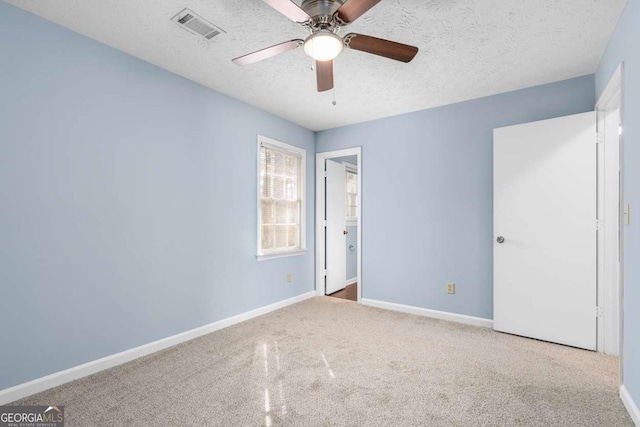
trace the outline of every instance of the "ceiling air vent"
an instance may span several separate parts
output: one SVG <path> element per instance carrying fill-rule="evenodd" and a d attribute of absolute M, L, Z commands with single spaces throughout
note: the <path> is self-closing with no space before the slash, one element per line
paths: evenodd
<path fill-rule="evenodd" d="M 175 22 L 181 27 L 207 40 L 210 40 L 225 31 L 214 25 L 192 11 L 186 8 L 171 19 L 171 20 Z"/>

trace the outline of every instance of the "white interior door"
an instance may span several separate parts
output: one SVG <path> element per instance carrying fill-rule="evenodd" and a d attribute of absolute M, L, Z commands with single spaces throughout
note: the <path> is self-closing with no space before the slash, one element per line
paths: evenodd
<path fill-rule="evenodd" d="M 596 348 L 596 195 L 596 112 L 582 114 L 503 128 L 494 131 L 494 329 L 505 332 L 592 350 Z"/>
<path fill-rule="evenodd" d="M 326 261 L 326 288 L 325 293 L 330 294 L 345 288 L 346 266 L 346 230 L 345 165 L 326 159 Z"/>

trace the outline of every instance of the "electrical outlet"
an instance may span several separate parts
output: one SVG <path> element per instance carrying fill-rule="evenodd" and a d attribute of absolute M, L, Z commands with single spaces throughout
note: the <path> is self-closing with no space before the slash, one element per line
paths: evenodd
<path fill-rule="evenodd" d="M 288 272 L 286 278 L 288 283 L 292 282 L 292 273 Z"/>
<path fill-rule="evenodd" d="M 455 283 L 451 282 L 450 282 L 446 284 L 446 290 L 447 294 L 455 294 Z"/>

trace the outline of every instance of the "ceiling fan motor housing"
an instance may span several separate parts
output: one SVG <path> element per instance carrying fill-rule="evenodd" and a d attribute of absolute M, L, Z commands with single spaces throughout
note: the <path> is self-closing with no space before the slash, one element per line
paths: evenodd
<path fill-rule="evenodd" d="M 346 0 L 303 0 L 301 7 L 308 15 L 315 19 L 323 17 L 330 17 L 344 4 Z"/>

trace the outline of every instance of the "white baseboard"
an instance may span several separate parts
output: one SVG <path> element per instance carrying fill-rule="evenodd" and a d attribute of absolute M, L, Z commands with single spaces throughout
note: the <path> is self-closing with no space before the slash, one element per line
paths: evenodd
<path fill-rule="evenodd" d="M 347 280 L 346 279 L 345 286 L 348 286 L 352 284 L 357 283 L 358 280 L 357 277 L 352 278 Z"/>
<path fill-rule="evenodd" d="M 489 328 L 493 328 L 493 320 L 446 312 L 399 304 L 380 301 L 362 298 L 360 302 L 364 305 L 395 311 L 449 321 L 482 327 Z"/>
<path fill-rule="evenodd" d="M 634 423 L 638 427 L 640 427 L 640 410 L 624 385 L 620 386 L 620 397 L 625 407 L 629 413 Z"/>
<path fill-rule="evenodd" d="M 315 290 L 301 295 L 231 317 L 156 341 L 118 353 L 61 371 L 21 384 L 0 391 L 0 406 L 66 383 L 130 361 L 193 339 L 273 311 L 297 303 L 315 296 Z"/>

